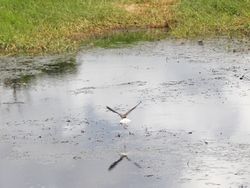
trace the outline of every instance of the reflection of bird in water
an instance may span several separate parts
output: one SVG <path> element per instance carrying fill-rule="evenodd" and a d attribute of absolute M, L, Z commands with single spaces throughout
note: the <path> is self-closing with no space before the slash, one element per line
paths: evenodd
<path fill-rule="evenodd" d="M 127 118 L 128 114 L 129 114 L 142 102 L 140 101 L 139 103 L 125 113 L 123 114 L 122 114 L 107 106 L 105 107 L 109 110 L 117 114 L 121 117 L 120 123 L 125 129 L 128 124 L 129 124 L 131 120 Z M 130 162 L 131 162 L 136 166 L 139 168 L 141 168 L 141 167 L 138 163 L 134 162 L 129 158 L 128 157 L 126 151 L 126 145 L 124 145 L 124 152 L 122 153 L 120 153 L 120 158 L 112 163 L 109 167 L 108 170 L 110 171 L 114 168 L 125 158 Z M 129 133 L 131 134 L 130 131 Z"/>
<path fill-rule="evenodd" d="M 127 155 L 121 155 L 119 159 L 115 161 L 109 166 L 108 170 L 110 171 L 118 165 L 126 156 Z"/>
<path fill-rule="evenodd" d="M 138 104 L 126 112 L 127 113 L 122 114 L 118 112 L 107 106 L 106 107 L 107 109 L 117 114 L 121 117 L 120 124 L 125 125 L 125 126 L 129 124 L 131 121 L 131 120 L 127 118 L 128 114 L 132 112 L 141 102 L 141 100 Z"/>
<path fill-rule="evenodd" d="M 121 153 L 120 156 L 120 158 L 112 163 L 109 167 L 108 170 L 111 171 L 113 169 L 125 158 L 130 162 L 132 162 L 136 167 L 141 168 L 142 168 L 137 162 L 133 162 L 130 158 L 129 159 L 126 153 Z"/>

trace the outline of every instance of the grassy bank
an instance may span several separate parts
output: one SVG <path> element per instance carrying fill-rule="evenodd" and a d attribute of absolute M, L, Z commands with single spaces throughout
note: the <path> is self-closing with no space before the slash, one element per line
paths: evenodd
<path fill-rule="evenodd" d="M 170 30 L 169 35 L 180 38 L 203 36 L 225 35 L 250 37 L 250 0 L 165 0 L 61 0 L 55 0 L 51 1 L 47 0 L 0 0 L 0 55 L 30 54 L 59 53 L 77 50 L 83 44 L 90 44 L 104 47 L 111 46 L 115 46 L 125 43 L 132 43 L 139 40 L 152 40 L 162 38 L 166 36 L 164 32 L 138 31 L 140 32 L 121 32 L 117 34 L 117 31 L 153 28 L 166 28 Z"/>
<path fill-rule="evenodd" d="M 86 39 L 95 38 L 105 35 L 111 31 L 132 28 L 154 28 L 165 27 L 167 21 L 171 21 L 170 7 L 174 1 L 172 0 L 88 0 L 55 0 L 51 1 L 47 0 L 1 0 L 0 5 L 0 54 L 11 54 L 9 55 L 24 53 L 32 54 L 49 53 L 57 53 L 71 51 L 77 49 Z"/>
<path fill-rule="evenodd" d="M 179 3 L 175 13 L 175 17 L 176 23 L 172 31 L 172 35 L 180 38 L 185 37 L 196 37 L 198 36 L 203 37 L 220 35 L 234 37 L 246 37 L 250 38 L 250 0 L 181 0 L 181 3 Z"/>

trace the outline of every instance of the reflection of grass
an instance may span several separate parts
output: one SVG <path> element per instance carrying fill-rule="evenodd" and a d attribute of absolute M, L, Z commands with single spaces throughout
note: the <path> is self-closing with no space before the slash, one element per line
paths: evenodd
<path fill-rule="evenodd" d="M 58 59 L 54 62 L 50 64 L 48 64 L 42 67 L 42 72 L 49 74 L 61 74 L 63 73 L 75 71 L 76 67 L 76 63 L 74 58 L 70 58 L 66 59 Z"/>
<path fill-rule="evenodd" d="M 20 75 L 22 76 L 18 79 L 20 83 L 26 83 L 26 84 L 30 82 L 34 77 L 34 75 Z"/>
<path fill-rule="evenodd" d="M 250 0 L 181 0 L 181 2 L 177 8 L 176 15 L 175 14 L 177 23 L 172 32 L 174 36 L 181 37 L 188 37 L 205 36 L 209 35 L 212 36 L 217 35 L 240 36 L 246 36 L 250 37 Z"/>
<path fill-rule="evenodd" d="M 22 74 L 20 75 L 16 78 L 12 78 L 6 79 L 4 81 L 4 85 L 7 86 L 15 87 L 29 84 L 35 77 L 35 75 L 29 75 L 31 74 L 24 75 L 26 74 Z"/>
<path fill-rule="evenodd" d="M 76 71 L 76 67 L 77 65 L 75 59 L 76 58 L 68 57 L 62 57 L 50 60 L 49 61 L 49 58 L 45 64 L 41 62 L 32 63 L 36 61 L 35 59 L 33 60 L 29 59 L 27 60 L 23 60 L 19 62 L 16 68 L 9 72 L 9 74 L 8 78 L 5 78 L 3 82 L 6 87 L 17 87 L 26 86 L 30 84 L 36 77 L 38 75 L 48 74 L 51 75 L 59 74 L 63 76 L 64 75 L 68 73 L 72 73 Z M 0 80 L 1 82 L 1 78 L 0 76 Z"/>
<path fill-rule="evenodd" d="M 152 31 L 147 30 L 149 31 L 145 31 L 125 32 L 120 32 L 105 36 L 105 37 L 94 39 L 92 39 L 90 43 L 89 41 L 86 43 L 89 43 L 94 46 L 106 48 L 110 48 L 124 47 L 124 46 L 136 43 L 140 41 L 146 41 L 159 40 L 165 38 L 167 35 L 166 31 L 162 30 L 150 30 Z"/>

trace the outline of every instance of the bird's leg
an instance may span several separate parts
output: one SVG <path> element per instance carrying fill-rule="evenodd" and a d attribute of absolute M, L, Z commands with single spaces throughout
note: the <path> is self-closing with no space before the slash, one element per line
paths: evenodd
<path fill-rule="evenodd" d="M 122 124 L 123 128 L 126 129 L 128 128 L 128 125 L 126 124 Z"/>
<path fill-rule="evenodd" d="M 128 130 L 128 134 L 131 135 L 136 135 L 134 133 L 127 129 Z"/>
<path fill-rule="evenodd" d="M 121 124 L 124 129 L 125 129 L 126 131 L 127 129 L 129 134 L 130 135 L 134 135 L 134 133 L 128 130 L 128 124 L 127 126 L 127 124 Z"/>

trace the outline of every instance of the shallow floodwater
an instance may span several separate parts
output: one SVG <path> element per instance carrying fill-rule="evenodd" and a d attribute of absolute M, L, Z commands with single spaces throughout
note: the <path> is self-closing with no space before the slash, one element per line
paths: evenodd
<path fill-rule="evenodd" d="M 79 53 L 76 58 L 77 64 L 76 70 L 60 74 L 56 73 L 37 76 L 28 84 L 9 87 L 0 83 L 0 187 L 9 188 L 43 187 L 47 188 L 88 187 L 179 187 L 183 188 L 190 187 L 196 188 L 211 187 L 250 187 L 250 181 L 250 55 L 249 51 L 237 51 L 228 49 L 228 43 L 220 39 L 219 41 L 205 41 L 203 46 L 195 42 L 163 41 L 143 44 L 124 49 L 96 49 Z M 119 116 L 105 109 L 107 105 L 123 113 L 140 101 L 143 103 L 128 116 L 132 121 L 127 130 L 123 129 L 119 124 Z M 120 152 L 128 152 L 128 158 L 119 156 Z"/>

